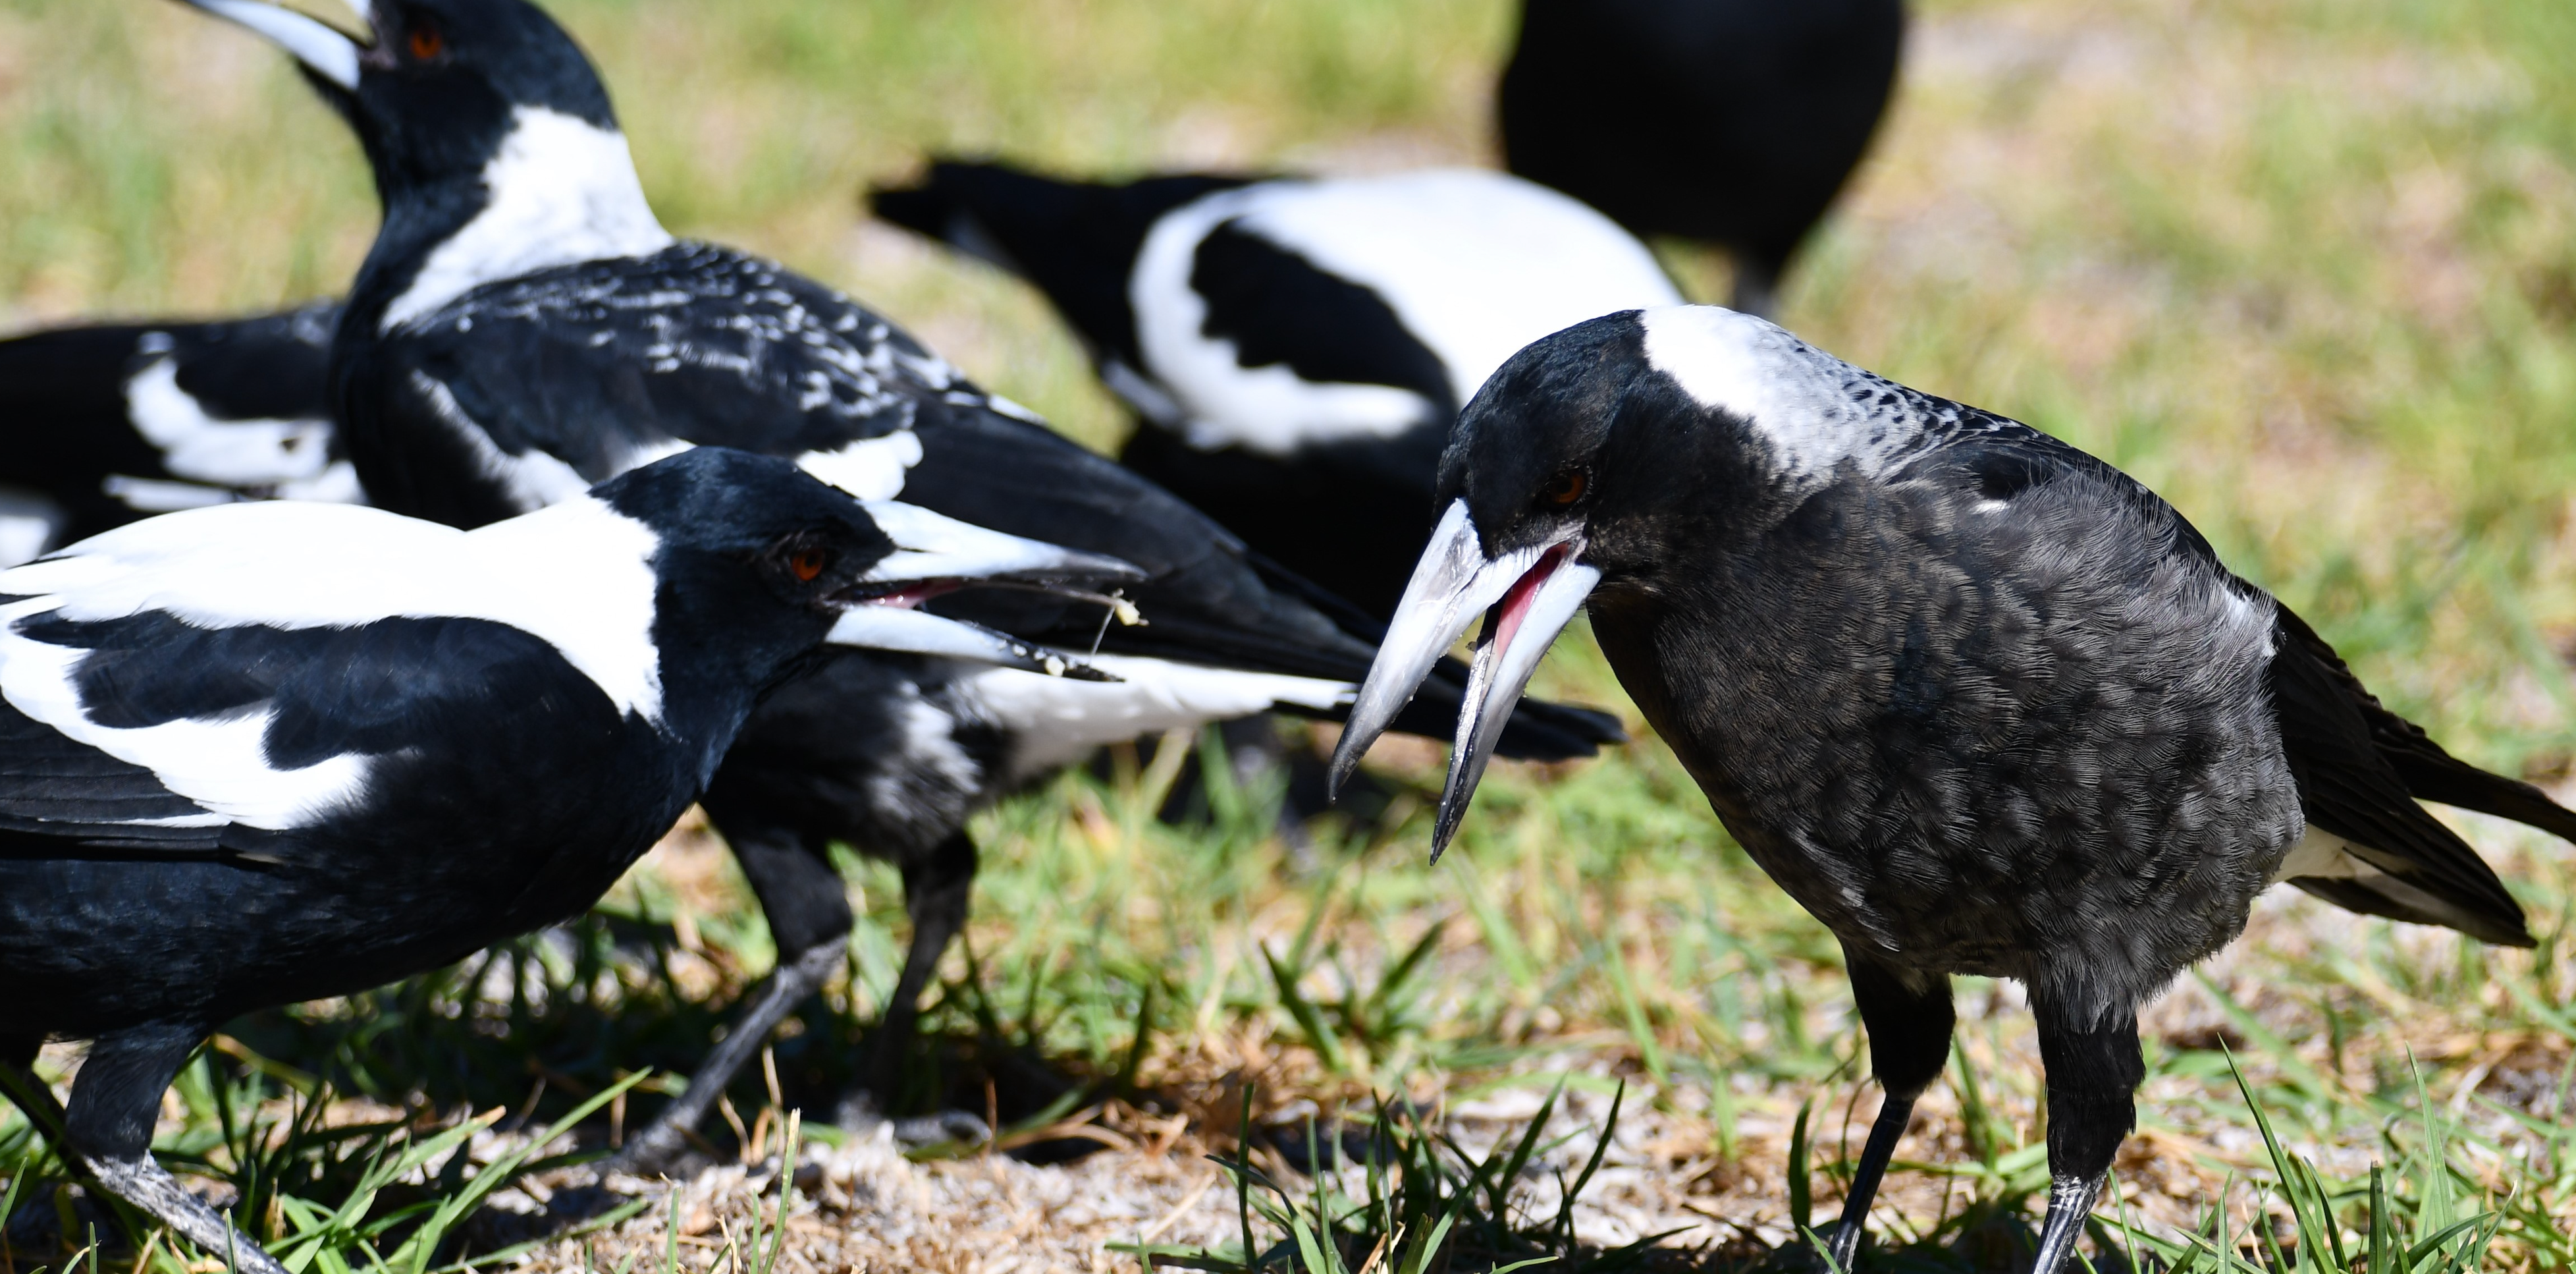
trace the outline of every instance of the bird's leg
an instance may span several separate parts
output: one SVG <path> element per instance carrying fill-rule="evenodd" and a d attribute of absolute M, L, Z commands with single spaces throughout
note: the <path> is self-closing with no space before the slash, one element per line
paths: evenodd
<path fill-rule="evenodd" d="M 978 859 L 977 847 L 963 829 L 952 833 L 927 855 L 902 866 L 906 905 L 912 928 L 906 959 L 894 992 L 885 1009 L 872 1052 L 871 1087 L 887 1101 L 894 1099 L 917 1032 L 921 998 L 945 949 L 965 923 Z M 908 1141 L 944 1139 L 979 1140 L 990 1133 L 977 1118 L 953 1110 L 923 1120 L 898 1121 L 896 1137 Z"/>
<path fill-rule="evenodd" d="M 779 952 L 777 968 L 692 1076 L 687 1089 L 609 1163 L 610 1170 L 641 1174 L 664 1168 L 680 1154 L 685 1139 L 790 1012 L 819 990 L 845 958 L 852 917 L 843 883 L 819 846 L 809 846 L 800 835 L 772 832 L 727 839 L 761 903 Z"/>
<path fill-rule="evenodd" d="M 1846 943 L 1847 968 L 1869 1042 L 1873 1071 L 1885 1095 L 1856 1168 L 1842 1217 L 1828 1245 L 1836 1265 L 1847 1271 L 1853 1267 L 1864 1235 L 1868 1209 L 1920 1095 L 1938 1076 L 1946 1060 L 1955 1021 L 1948 977 L 1894 968 Z"/>
<path fill-rule="evenodd" d="M 2133 1005 L 2121 1004 L 2104 1009 L 2074 1006 L 2034 984 L 2033 1003 L 2046 1078 L 2048 1117 L 2047 1140 L 2052 1183 L 2033 1274 L 2055 1274 L 2066 1263 L 2085 1227 L 2121 1143 L 2135 1124 L 2134 1092 L 2145 1076 Z"/>
<path fill-rule="evenodd" d="M 19 1106 L 32 1124 L 50 1140 L 60 1140 L 67 1116 L 50 1089 L 35 1072 L 34 1065 L 43 1044 L 42 1036 L 12 1036 L 0 1036 L 0 1096 Z M 0 1226 L 5 1226 L 7 1218 L 0 1216 Z"/>
<path fill-rule="evenodd" d="M 164 1092 L 207 1031 L 200 1025 L 162 1022 L 112 1032 L 95 1042 L 75 1078 L 65 1120 L 67 1145 L 102 1187 L 159 1220 L 208 1254 L 229 1260 L 238 1274 L 285 1274 L 284 1267 L 203 1200 L 188 1191 L 150 1156 L 150 1139 Z"/>

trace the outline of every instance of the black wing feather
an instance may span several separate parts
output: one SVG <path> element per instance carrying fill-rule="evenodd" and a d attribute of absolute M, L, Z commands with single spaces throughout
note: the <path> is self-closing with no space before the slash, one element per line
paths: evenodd
<path fill-rule="evenodd" d="M 0 830 L 30 833 L 95 846 L 156 850 L 175 853 L 216 851 L 226 829 L 221 826 L 179 827 L 137 826 L 137 821 L 204 816 L 208 810 L 166 788 L 151 771 L 71 739 L 0 700 Z M 0 837 L 0 853 L 34 851 L 46 843 Z"/>
<path fill-rule="evenodd" d="M 2415 900 L 2372 891 L 2367 881 L 2293 880 L 2302 887 L 2352 909 L 2452 927 L 2489 942 L 2526 947 L 2533 945 L 2521 908 L 2474 849 L 2417 803 L 2419 797 L 2384 753 L 2369 718 L 2370 711 L 2397 720 L 2368 695 L 2323 640 L 2287 607 L 2278 607 L 2270 682 L 2283 742 L 2310 823 L 2351 843 L 2353 853 L 2441 907 L 2438 912 Z"/>
<path fill-rule="evenodd" d="M 1133 265 L 1152 226 L 1170 211 L 1205 195 L 1260 180 L 1253 176 L 1202 174 L 1157 177 L 1121 184 L 1062 180 L 996 162 L 935 161 L 915 186 L 874 188 L 868 196 L 874 215 L 1020 274 L 1043 293 L 1098 357 L 1116 357 L 1135 369 L 1143 366 L 1128 288 Z"/>
<path fill-rule="evenodd" d="M 1142 627 L 1109 626 L 1103 649 L 1220 666 L 1355 681 L 1364 676 L 1375 649 L 1291 593 L 1266 586 L 1234 535 L 1149 480 L 1030 421 L 995 409 L 987 396 L 892 325 L 843 296 L 768 262 L 710 245 L 682 244 L 645 258 L 569 266 L 475 289 L 379 346 L 353 381 L 396 386 L 387 415 L 370 418 L 365 394 L 349 405 L 352 447 L 388 442 L 392 455 L 360 466 L 380 488 L 401 481 L 409 490 L 378 497 L 405 512 L 473 526 L 513 512 L 477 474 L 474 433 L 505 454 L 547 453 L 594 480 L 622 469 L 637 449 L 676 440 L 794 457 L 910 428 L 924 449 L 899 498 L 979 526 L 1118 557 L 1150 572 L 1131 592 L 1151 621 Z M 1035 640 L 1085 650 L 1100 631 L 1100 608 L 1044 595 L 986 591 L 945 600 L 941 609 Z M 1528 706 L 1530 725 L 1505 734 L 1502 755 L 1556 758 L 1591 754 L 1604 722 Z M 1445 707 L 1429 693 L 1397 728 L 1445 737 L 1458 711 L 1454 688 Z M 415 380 L 436 392 L 400 392 Z"/>
<path fill-rule="evenodd" d="M 2392 879 L 2386 892 L 2366 880 L 2295 878 L 2291 883 L 2350 910 L 2454 928 L 2490 943 L 2533 946 L 2521 908 L 2476 851 L 2416 802 L 2429 799 L 2512 818 L 2564 836 L 2576 829 L 2576 817 L 2530 786 L 2478 770 L 2449 756 L 2412 724 L 2389 712 L 2363 687 L 2326 642 L 2292 611 L 2274 601 L 2276 622 L 2269 686 L 2287 755 L 2309 823 L 2350 843 L 2354 853 Z M 2253 597 L 2262 594 L 2227 571 L 2212 545 L 2169 504 L 2107 463 L 2020 423 L 1892 386 L 1940 424 L 1928 434 L 1928 450 L 1975 453 L 1974 465 L 1987 481 L 2006 487 L 2042 479 L 2053 468 L 2080 468 L 2101 477 L 2170 521 L 2174 545 Z"/>
<path fill-rule="evenodd" d="M 130 418 L 126 382 L 153 356 L 175 361 L 178 386 L 217 419 L 315 419 L 327 416 L 326 365 L 335 306 L 319 304 L 290 311 L 214 322 L 90 325 L 43 330 L 0 342 L 0 483 L 41 491 L 64 507 L 67 517 L 59 539 L 76 541 L 134 520 L 144 514 L 107 494 L 103 482 L 110 474 L 169 480 L 162 453 L 135 430 Z"/>

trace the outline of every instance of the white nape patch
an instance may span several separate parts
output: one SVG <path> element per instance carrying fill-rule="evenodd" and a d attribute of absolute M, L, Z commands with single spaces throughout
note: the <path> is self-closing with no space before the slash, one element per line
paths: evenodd
<path fill-rule="evenodd" d="M 344 90 L 355 91 L 359 75 L 359 49 L 345 34 L 300 13 L 256 0 L 188 0 L 193 5 L 246 28 L 278 44 L 314 72 Z"/>
<path fill-rule="evenodd" d="M 648 255 L 674 243 L 646 203 L 624 135 L 545 108 L 524 105 L 514 108 L 513 127 L 482 174 L 488 202 L 473 220 L 432 251 L 409 286 L 384 312 L 379 331 L 387 331 L 436 309 L 477 286 L 549 268 L 594 260 Z"/>
<path fill-rule="evenodd" d="M 434 414 L 472 451 L 484 475 L 502 484 L 512 502 L 523 511 L 532 511 L 586 493 L 593 483 L 564 461 L 535 448 L 515 457 L 501 450 L 478 423 L 466 413 L 445 384 L 416 369 L 410 373 L 413 386 L 427 400 Z"/>
<path fill-rule="evenodd" d="M 661 711 L 659 656 L 651 638 L 657 580 L 652 563 L 661 540 L 650 528 L 585 495 L 543 510 L 467 532 L 362 506 L 270 501 L 239 502 L 139 521 L 0 574 L 0 593 L 28 599 L 0 610 L 0 621 L 54 609 L 73 620 L 102 620 L 158 609 L 204 627 L 352 627 L 391 617 L 468 617 L 505 624 L 545 640 L 604 691 L 620 711 L 658 722 Z M 23 639 L 0 626 L 0 687 Z"/>
<path fill-rule="evenodd" d="M 68 516 L 58 502 L 41 492 L 21 488 L 0 486 L 0 570 L 34 559 L 51 545 L 68 521 Z"/>
<path fill-rule="evenodd" d="M 968 674 L 957 683 L 960 695 L 984 717 L 1012 734 L 1015 747 L 1008 763 L 1012 783 L 1077 760 L 1098 746 L 1146 734 L 1245 716 L 1287 704 L 1323 711 L 1349 701 L 1357 688 L 1347 682 L 1218 668 L 1135 656 L 1098 655 L 1087 662 L 1123 680 L 1114 683 L 1088 682 L 999 668 Z"/>
<path fill-rule="evenodd" d="M 796 465 L 807 473 L 864 501 L 892 500 L 901 493 L 909 469 L 921 461 L 923 453 L 919 437 L 907 428 L 876 438 L 858 440 L 832 452 L 807 452 L 797 457 Z"/>
<path fill-rule="evenodd" d="M 1336 438 L 1391 436 L 1420 422 L 1426 406 L 1417 394 L 1382 386 L 1321 385 L 1298 378 L 1282 366 L 1242 369 L 1231 341 L 1210 340 L 1201 331 L 1208 307 L 1188 283 L 1200 242 L 1228 220 L 1329 272 L 1375 292 L 1444 365 L 1456 400 L 1463 405 L 1508 356 L 1540 337 L 1605 313 L 1677 304 L 1682 300 L 1644 245 L 1601 214 L 1555 191 L 1503 174 L 1471 170 L 1439 170 L 1368 178 L 1275 181 L 1210 195 L 1166 215 L 1149 234 L 1129 283 L 1143 353 L 1150 369 L 1176 399 L 1194 446 L 1238 445 L 1273 454 Z"/>
<path fill-rule="evenodd" d="M 1646 360 L 1702 406 L 1740 418 L 1768 442 L 1786 476 L 1822 476 L 1848 458 L 1871 470 L 1910 441 L 1914 431 L 1907 427 L 1867 427 L 1874 421 L 1896 424 L 1871 402 L 1870 386 L 1896 387 L 1816 350 L 1766 320 L 1713 306 L 1677 306 L 1646 311 L 1640 318 Z"/>
<path fill-rule="evenodd" d="M 237 488 L 270 486 L 313 479 L 329 466 L 330 421 L 322 419 L 219 419 L 208 414 L 200 403 L 177 384 L 177 362 L 167 357 L 156 359 L 125 382 L 129 421 L 162 455 L 162 464 L 177 478 Z"/>
<path fill-rule="evenodd" d="M 143 513 L 163 513 L 206 507 L 231 502 L 241 498 L 238 493 L 225 488 L 197 483 L 146 478 L 121 474 L 108 474 L 101 481 L 101 492 L 131 508 Z"/>

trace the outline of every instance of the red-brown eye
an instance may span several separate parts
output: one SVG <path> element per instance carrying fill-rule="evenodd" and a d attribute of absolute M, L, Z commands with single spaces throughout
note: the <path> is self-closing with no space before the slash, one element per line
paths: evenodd
<path fill-rule="evenodd" d="M 1581 498 L 1588 485 L 1588 477 L 1583 471 L 1570 469 L 1559 473 L 1552 479 L 1542 493 L 1545 501 L 1558 506 L 1570 505 Z"/>
<path fill-rule="evenodd" d="M 426 61 L 434 58 L 442 52 L 444 47 L 443 35 L 436 28 L 423 25 L 416 27 L 408 35 L 408 49 L 415 60 Z"/>
<path fill-rule="evenodd" d="M 788 560 L 789 569 L 800 582 L 811 582 L 821 574 L 828 564 L 826 554 L 814 548 L 796 551 Z"/>

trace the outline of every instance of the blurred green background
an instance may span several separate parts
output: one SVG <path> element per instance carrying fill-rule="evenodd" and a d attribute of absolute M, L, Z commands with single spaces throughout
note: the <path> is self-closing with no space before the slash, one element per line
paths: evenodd
<path fill-rule="evenodd" d="M 2576 539 L 2576 5 L 2562 0 L 1940 0 L 1916 6 L 1903 85 L 1875 152 L 1790 281 L 1781 321 L 1826 350 L 1914 385 L 2026 420 L 2117 462 L 2175 501 L 2241 572 L 2307 615 L 2390 703 L 2470 759 L 2556 785 L 2576 754 Z M 1510 1072 L 1538 1050 L 1572 1049 L 1647 1083 L 1743 1175 L 1746 1216 L 1776 1224 L 1786 1108 L 1851 1096 L 1853 1043 L 1832 944 L 1737 854 L 1669 757 L 1649 739 L 1593 766 L 1497 769 L 1453 858 L 1426 873 L 1419 808 L 1290 847 L 1253 808 L 1194 831 L 1140 818 L 1152 774 L 1073 779 L 988 817 L 970 965 L 955 955 L 940 1020 L 967 1031 L 983 1001 L 1066 1066 L 1115 1065 L 1147 1022 L 1146 1073 L 1182 1090 L 1266 1057 L 1266 1083 L 1330 1098 Z M 1360 171 L 1492 160 L 1489 95 L 1515 20 L 1508 0 L 568 0 L 550 6 L 604 69 L 654 204 L 673 231 L 759 250 L 857 294 L 985 382 L 1104 450 L 1128 427 L 1034 293 L 860 216 L 858 191 L 942 151 L 993 153 L 1085 174 L 1203 166 Z M 104 315 L 232 312 L 332 293 L 365 251 L 376 213 L 357 148 L 270 47 L 164 0 L 0 0 L 0 328 Z M 2456 1177 L 2515 1217 L 2496 1262 L 2559 1269 L 2576 1257 L 2576 1152 L 2568 1138 L 2570 847 L 2496 823 L 2462 820 L 2533 910 L 2538 953 L 2493 953 L 2287 897 L 2266 902 L 2247 941 L 2152 1014 L 2147 1122 L 2204 1183 L 2241 1168 L 2246 1113 L 2213 1049 L 2232 1042 L 2274 1116 L 2347 1179 L 2392 1149 L 2389 1112 L 2414 1105 L 2409 1050 L 2484 1150 L 2461 1152 Z M 718 1002 L 767 967 L 766 935 L 720 860 L 660 853 L 611 905 L 698 925 L 721 955 L 704 995 Z M 1967 1155 L 1989 1104 L 2019 1143 L 2036 1138 L 2034 1050 L 2010 1013 L 1966 1032 L 1990 1091 L 1935 1098 L 1906 1159 Z M 865 1007 L 890 984 L 902 928 L 891 874 L 853 865 L 868 910 L 844 1003 Z M 1596 657 L 1570 639 L 1541 690 L 1627 709 Z M 1668 244 L 1667 259 L 1695 297 L 1724 295 L 1724 262 Z M 1436 781 L 1437 751 L 1416 747 L 1388 764 L 1416 784 Z M 1380 994 L 1399 958 L 1436 931 L 1399 994 Z"/>

